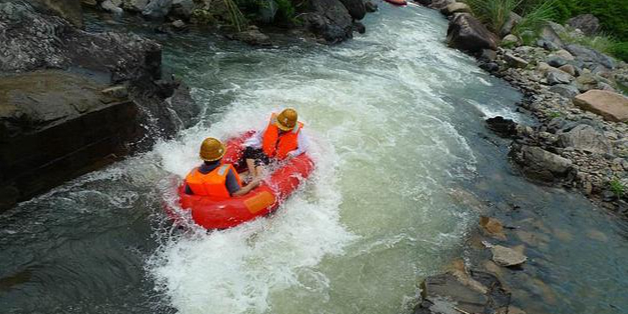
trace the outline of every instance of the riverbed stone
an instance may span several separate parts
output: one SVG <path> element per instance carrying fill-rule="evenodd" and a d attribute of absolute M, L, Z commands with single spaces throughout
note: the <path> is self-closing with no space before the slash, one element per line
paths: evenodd
<path fill-rule="evenodd" d="M 577 87 L 573 85 L 569 84 L 558 84 L 550 87 L 548 91 L 556 93 L 564 97 L 569 99 L 573 99 L 575 96 L 579 94 L 579 91 Z"/>
<path fill-rule="evenodd" d="M 577 16 L 576 16 L 567 20 L 568 25 L 574 28 L 580 29 L 585 35 L 591 36 L 596 34 L 600 28 L 600 23 L 598 18 L 591 14 L 582 14 Z"/>
<path fill-rule="evenodd" d="M 518 45 L 520 41 L 520 39 L 516 36 L 512 34 L 507 34 L 509 35 L 504 36 L 501 41 L 501 45 L 505 47 L 510 47 Z"/>
<path fill-rule="evenodd" d="M 511 33 L 511 32 L 515 26 L 521 22 L 522 18 L 522 17 L 514 12 L 510 12 L 509 17 L 504 24 L 501 29 L 499 34 L 502 38 Z"/>
<path fill-rule="evenodd" d="M 507 119 L 501 116 L 497 116 L 486 119 L 486 123 L 488 128 L 496 133 L 501 137 L 508 138 L 513 138 L 517 136 L 517 123 L 511 119 Z"/>
<path fill-rule="evenodd" d="M 565 46 L 565 49 L 571 53 L 575 57 L 585 62 L 597 63 L 602 65 L 609 69 L 614 69 L 616 65 L 615 60 L 611 57 L 595 50 L 581 45 L 575 44 L 570 44 Z"/>
<path fill-rule="evenodd" d="M 448 5 L 439 11 L 443 14 L 447 16 L 451 15 L 455 13 L 471 13 L 471 11 L 470 7 L 466 4 L 462 2 L 455 2 Z"/>
<path fill-rule="evenodd" d="M 479 223 L 482 228 L 483 228 L 484 232 L 496 238 L 504 240 L 507 239 L 503 231 L 503 225 L 498 219 L 490 217 L 485 216 L 481 216 Z"/>
<path fill-rule="evenodd" d="M 487 272 L 477 271 L 471 270 L 468 277 L 483 287 L 480 292 L 477 285 L 473 286 L 465 284 L 455 275 L 451 273 L 447 273 L 428 277 L 421 283 L 421 303 L 416 306 L 413 312 L 415 314 L 458 313 L 462 310 L 468 313 L 493 313 L 498 309 L 507 307 L 510 303 L 510 294 L 503 288 L 501 283 L 496 276 Z"/>
<path fill-rule="evenodd" d="M 498 40 L 496 36 L 492 33 L 478 20 L 469 13 L 456 13 L 450 23 L 447 33 L 447 40 L 449 45 L 454 48 L 473 53 L 478 53 L 485 49 L 497 50 L 497 44 Z"/>
<path fill-rule="evenodd" d="M 111 13 L 118 14 L 119 14 L 123 13 L 123 9 L 120 6 L 121 2 L 117 5 L 118 1 L 110 0 L 105 0 L 100 4 L 102 9 Z"/>
<path fill-rule="evenodd" d="M 520 68 L 524 68 L 528 66 L 528 61 L 509 53 L 505 53 L 507 54 L 504 54 L 504 59 L 511 67 Z"/>
<path fill-rule="evenodd" d="M 530 179 L 548 183 L 552 183 L 567 179 L 573 169 L 573 164 L 571 160 L 545 150 L 539 147 L 526 145 L 513 145 L 509 153 L 512 158 L 521 168 L 524 175 Z"/>
<path fill-rule="evenodd" d="M 126 10 L 132 12 L 136 12 L 138 13 L 143 11 L 146 7 L 149 1 L 150 0 L 123 0 L 122 6 L 124 10 Z"/>
<path fill-rule="evenodd" d="M 573 101 L 575 105 L 583 109 L 600 115 L 605 119 L 609 121 L 622 122 L 628 122 L 628 98 L 620 94 L 613 92 L 601 90 L 590 90 L 585 93 L 576 96 Z"/>
<path fill-rule="evenodd" d="M 526 256 L 519 252 L 510 248 L 499 245 L 494 245 L 496 246 L 491 247 L 492 257 L 493 261 L 497 264 L 504 267 L 517 266 L 523 264 L 527 260 Z"/>
<path fill-rule="evenodd" d="M 560 71 L 551 71 L 547 72 L 546 78 L 549 85 L 565 84 L 569 84 L 574 78 L 569 74 L 565 72 L 558 70 Z"/>
<path fill-rule="evenodd" d="M 170 12 L 172 7 L 173 0 L 150 0 L 150 2 L 146 5 L 142 11 L 142 15 L 147 18 L 156 19 L 162 19 L 167 16 Z"/>
<path fill-rule="evenodd" d="M 580 124 L 567 132 L 561 133 L 560 132 L 558 142 L 561 147 L 572 147 L 575 149 L 589 152 L 602 154 L 607 153 L 611 153 L 612 149 L 612 145 L 604 135 L 593 127 L 585 124 Z"/>
<path fill-rule="evenodd" d="M 574 66 L 569 64 L 565 64 L 565 65 L 559 67 L 559 69 L 566 73 L 570 74 L 572 76 L 576 76 L 576 70 Z"/>

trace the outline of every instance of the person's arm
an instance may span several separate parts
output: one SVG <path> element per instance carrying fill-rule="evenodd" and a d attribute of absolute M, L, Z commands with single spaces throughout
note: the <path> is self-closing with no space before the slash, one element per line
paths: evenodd
<path fill-rule="evenodd" d="M 226 182 L 226 186 L 231 196 L 241 196 L 245 195 L 255 188 L 259 185 L 260 181 L 259 179 L 255 179 L 251 181 L 247 186 L 241 187 L 238 183 L 234 173 L 231 169 L 227 175 Z"/>
<path fill-rule="evenodd" d="M 298 138 L 298 148 L 288 153 L 289 157 L 296 157 L 305 152 L 309 146 L 309 140 L 308 138 L 304 133 L 302 129 L 299 133 Z"/>
<path fill-rule="evenodd" d="M 262 147 L 262 137 L 263 131 L 256 131 L 256 133 L 245 141 L 243 144 L 245 147 L 260 148 Z"/>

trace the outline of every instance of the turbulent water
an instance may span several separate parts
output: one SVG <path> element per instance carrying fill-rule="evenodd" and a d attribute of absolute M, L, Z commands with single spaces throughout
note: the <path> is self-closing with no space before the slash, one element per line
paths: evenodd
<path fill-rule="evenodd" d="M 257 49 L 192 33 L 165 42 L 166 66 L 192 86 L 194 98 L 205 108 L 200 124 L 182 132 L 173 140 L 159 142 L 150 152 L 83 177 L 2 215 L 0 221 L 0 308 L 15 313 L 410 313 L 419 279 L 439 272 L 455 257 L 460 256 L 463 244 L 479 213 L 463 199 L 469 189 L 497 203 L 516 195 L 522 203 L 538 206 L 541 216 L 563 224 L 574 233 L 582 226 L 582 215 L 596 228 L 604 228 L 606 240 L 614 247 L 604 252 L 610 259 L 588 259 L 589 251 L 600 250 L 589 237 L 581 243 L 569 242 L 577 256 L 562 263 L 577 269 L 609 270 L 610 277 L 627 278 L 628 268 L 617 263 L 628 255 L 628 247 L 621 237 L 625 230 L 580 198 L 538 188 L 512 175 L 496 138 L 484 131 L 483 118 L 497 114 L 524 119 L 515 113 L 515 103 L 521 96 L 508 86 L 478 69 L 470 57 L 447 48 L 442 39 L 448 22 L 436 12 L 417 7 L 395 8 L 382 3 L 380 12 L 367 16 L 367 34 L 335 47 L 296 43 L 290 47 Z M 196 229 L 186 232 L 170 229 L 162 211 L 162 201 L 170 201 L 170 186 L 196 164 L 198 144 L 208 135 L 226 139 L 252 128 L 263 128 L 270 113 L 286 106 L 296 107 L 312 141 L 311 154 L 318 164 L 314 176 L 273 215 L 226 231 L 208 233 Z M 566 313 L 586 313 L 580 304 L 565 301 L 575 294 L 586 303 L 588 283 L 577 280 L 561 289 L 572 274 L 561 269 L 549 275 L 559 307 Z M 617 309 L 628 311 L 627 301 L 616 295 L 603 300 Z M 542 214 L 542 209 L 574 210 L 572 217 Z M 625 279 L 599 286 L 600 293 L 608 287 L 627 290 Z M 554 305 L 535 307 L 538 312 L 556 313 Z"/>

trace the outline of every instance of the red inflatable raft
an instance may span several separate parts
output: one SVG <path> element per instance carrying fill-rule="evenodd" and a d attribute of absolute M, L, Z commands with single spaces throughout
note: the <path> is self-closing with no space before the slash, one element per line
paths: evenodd
<path fill-rule="evenodd" d="M 216 199 L 212 197 L 190 195 L 186 194 L 184 184 L 178 187 L 179 205 L 185 211 L 191 211 L 191 216 L 195 223 L 207 229 L 223 229 L 233 227 L 242 223 L 273 212 L 280 204 L 284 200 L 294 192 L 304 180 L 308 178 L 314 168 L 314 164 L 308 155 L 304 153 L 286 162 L 276 170 L 259 186 L 244 196 L 235 197 L 225 200 Z M 252 131 L 238 138 L 233 139 L 227 142 L 227 153 L 223 159 L 223 163 L 233 163 L 239 173 L 245 165 L 239 165 L 243 149 L 243 142 L 252 135 Z M 169 215 L 177 222 L 180 216 L 173 209 L 167 208 Z"/>
<path fill-rule="evenodd" d="M 385 1 L 390 3 L 394 5 L 402 6 L 407 5 L 407 4 L 406 0 L 385 0 Z"/>

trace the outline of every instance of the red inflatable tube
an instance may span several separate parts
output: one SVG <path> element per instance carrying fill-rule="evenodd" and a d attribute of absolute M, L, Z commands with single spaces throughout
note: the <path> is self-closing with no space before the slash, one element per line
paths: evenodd
<path fill-rule="evenodd" d="M 191 195 L 186 194 L 183 183 L 178 189 L 180 207 L 185 211 L 191 211 L 191 215 L 195 223 L 207 229 L 223 229 L 233 227 L 242 223 L 273 212 L 286 198 L 290 196 L 311 173 L 314 169 L 314 164 L 308 155 L 304 153 L 286 162 L 276 170 L 259 186 L 246 195 L 225 200 L 221 200 L 210 197 Z M 242 136 L 228 141 L 227 145 L 227 153 L 223 159 L 223 163 L 232 163 L 237 166 L 243 151 L 243 143 L 253 132 L 248 132 Z M 180 220 L 173 211 L 169 209 L 168 213 L 176 222 Z"/>

